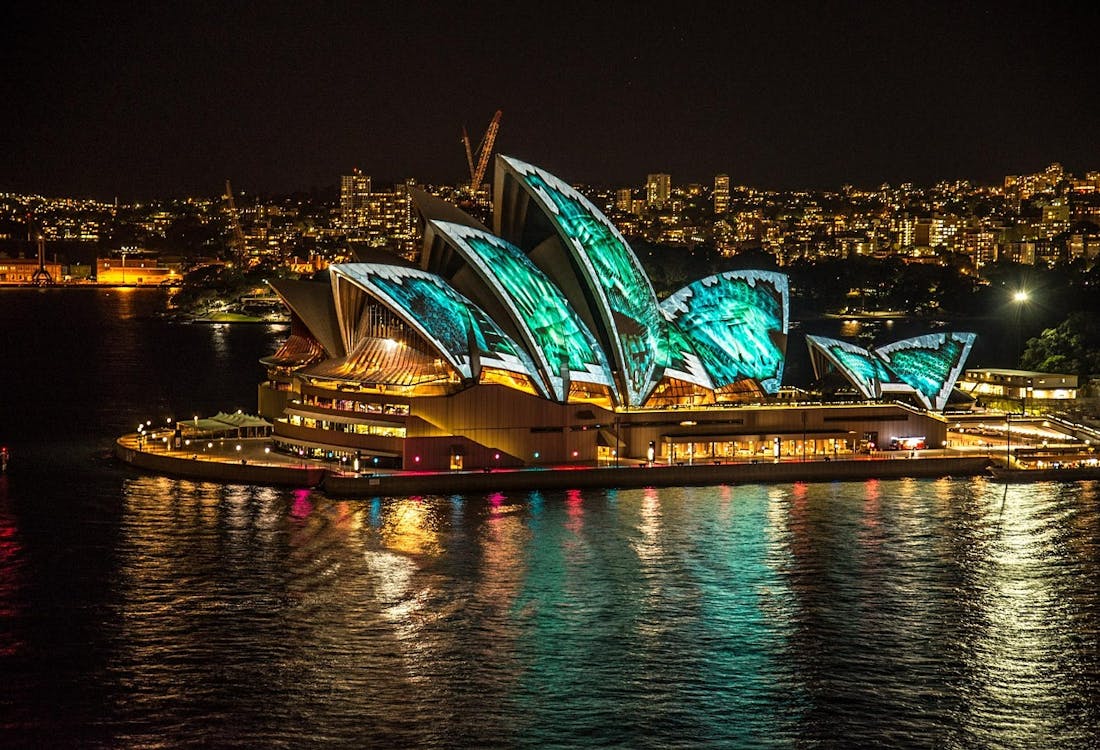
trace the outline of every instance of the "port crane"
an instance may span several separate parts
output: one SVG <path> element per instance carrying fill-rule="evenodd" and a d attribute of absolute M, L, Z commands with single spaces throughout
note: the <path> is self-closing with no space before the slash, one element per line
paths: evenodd
<path fill-rule="evenodd" d="M 225 186 L 226 207 L 230 222 L 231 235 L 230 244 L 240 267 L 244 268 L 247 263 L 247 249 L 245 236 L 241 227 L 238 212 L 236 207 L 230 182 L 227 178 Z"/>
<path fill-rule="evenodd" d="M 45 238 L 40 232 L 37 237 L 38 267 L 35 271 L 32 277 L 32 283 L 41 286 L 53 285 L 54 280 L 45 266 Z"/>
<path fill-rule="evenodd" d="M 502 110 L 497 110 L 477 147 L 476 151 L 471 148 L 471 142 L 465 127 L 463 127 L 462 139 L 465 149 L 470 175 L 469 191 L 472 197 L 476 197 L 485 174 L 498 130 L 502 114 Z"/>
<path fill-rule="evenodd" d="M 31 282 L 38 286 L 47 286 L 52 285 L 55 281 L 45 265 L 45 237 L 41 227 L 36 228 L 32 216 L 29 212 L 26 216 L 26 223 L 28 236 L 28 240 L 34 239 L 37 247 L 37 253 L 38 267 L 34 272 L 31 278 Z"/>

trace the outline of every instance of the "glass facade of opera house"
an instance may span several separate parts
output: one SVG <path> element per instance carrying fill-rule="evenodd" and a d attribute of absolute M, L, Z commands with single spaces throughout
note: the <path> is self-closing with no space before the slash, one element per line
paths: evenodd
<path fill-rule="evenodd" d="M 626 239 L 595 206 L 561 179 L 514 158 L 500 156 L 496 164 L 493 228 L 426 194 L 413 193 L 424 226 L 424 243 L 418 268 L 396 260 L 331 266 L 328 282 L 280 281 L 272 284 L 292 312 L 291 333 L 277 352 L 263 360 L 269 376 L 259 389 L 260 412 L 275 421 L 275 442 L 285 450 L 358 462 L 359 466 L 435 470 L 644 461 L 678 462 L 837 456 L 902 437 L 921 436 L 927 445 L 940 445 L 947 432 L 942 413 L 974 340 L 972 334 L 939 333 L 901 341 L 869 351 L 842 341 L 807 336 L 816 376 L 841 382 L 846 398 L 793 404 L 781 394 L 789 323 L 787 278 L 771 271 L 731 271 L 700 279 L 660 301 Z"/>

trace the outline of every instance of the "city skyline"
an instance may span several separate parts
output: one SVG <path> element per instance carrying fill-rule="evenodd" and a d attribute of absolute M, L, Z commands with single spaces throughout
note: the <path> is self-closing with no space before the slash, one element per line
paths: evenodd
<path fill-rule="evenodd" d="M 428 4 L 371 14 L 352 8 L 309 9 L 269 5 L 261 15 L 232 8 L 202 13 L 155 6 L 139 18 L 118 8 L 81 9 L 47 5 L 8 11 L 5 97 L 15 112 L 0 128 L 7 164 L 0 172 L 0 191 L 129 199 L 215 193 L 227 177 L 243 192 L 289 192 L 333 185 L 356 167 L 380 184 L 412 177 L 429 182 L 458 183 L 467 171 L 459 136 L 464 126 L 476 140 L 497 108 L 504 112 L 496 151 L 537 160 L 582 182 L 641 186 L 649 173 L 670 173 L 674 183 L 710 183 L 715 174 L 730 174 L 731 183 L 771 189 L 815 189 L 965 179 L 984 184 L 1060 161 L 1070 173 L 1093 168 L 1098 119 L 1086 89 L 1098 66 L 1087 42 L 1098 13 L 1093 8 L 1039 16 L 1004 7 L 906 6 L 757 9 L 705 7 L 650 15 L 625 5 L 594 12 L 550 14 L 490 5 L 464 9 Z"/>

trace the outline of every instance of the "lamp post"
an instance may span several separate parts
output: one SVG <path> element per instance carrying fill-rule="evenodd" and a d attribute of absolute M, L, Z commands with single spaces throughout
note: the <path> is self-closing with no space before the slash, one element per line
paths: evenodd
<path fill-rule="evenodd" d="M 1024 289 L 1019 289 L 1013 295 L 1012 300 L 1015 306 L 1014 324 L 1015 334 L 1015 346 L 1014 355 L 1016 360 L 1015 364 L 1019 366 L 1019 361 L 1022 356 L 1021 343 L 1021 328 L 1020 324 L 1021 320 L 1022 307 L 1029 301 L 1030 295 L 1028 291 Z"/>

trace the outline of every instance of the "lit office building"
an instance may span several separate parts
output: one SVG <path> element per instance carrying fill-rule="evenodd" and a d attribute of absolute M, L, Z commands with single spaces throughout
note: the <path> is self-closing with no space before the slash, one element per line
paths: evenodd
<path fill-rule="evenodd" d="M 353 229 L 363 226 L 367 223 L 368 209 L 371 192 L 371 178 L 356 169 L 352 175 L 341 176 L 340 213 L 342 226 L 346 229 Z"/>
<path fill-rule="evenodd" d="M 725 214 L 729 208 L 730 190 L 730 182 L 728 174 L 720 174 L 715 177 L 714 181 L 713 196 L 714 208 L 715 214 L 721 216 Z"/>
<path fill-rule="evenodd" d="M 648 207 L 653 208 L 662 208 L 667 205 L 671 194 L 671 177 L 667 174 L 651 174 L 647 176 L 646 187 L 646 202 Z"/>
<path fill-rule="evenodd" d="M 633 191 L 629 188 L 622 188 L 615 191 L 615 206 L 616 210 L 626 213 L 632 212 L 633 208 Z"/>

